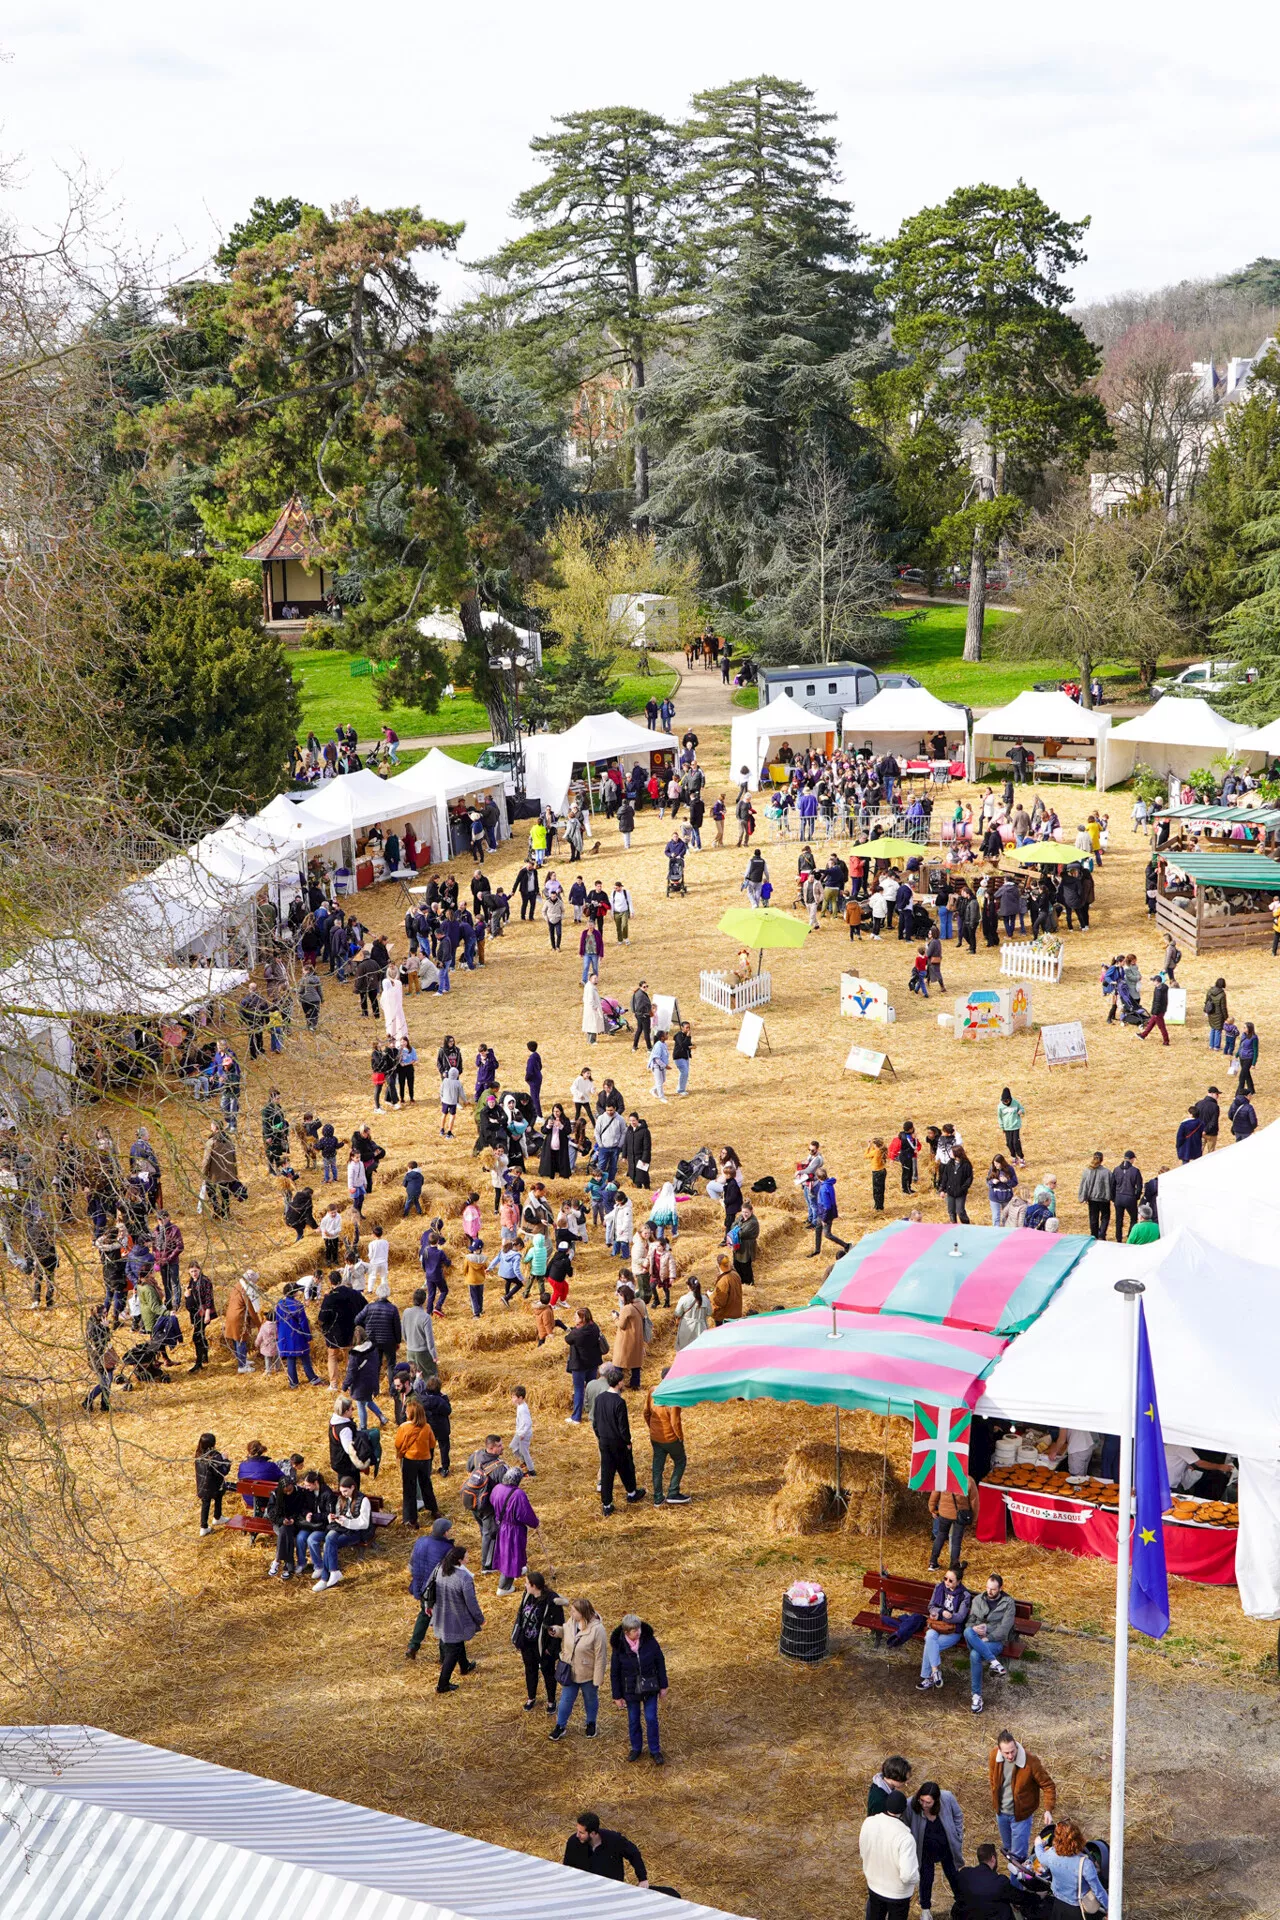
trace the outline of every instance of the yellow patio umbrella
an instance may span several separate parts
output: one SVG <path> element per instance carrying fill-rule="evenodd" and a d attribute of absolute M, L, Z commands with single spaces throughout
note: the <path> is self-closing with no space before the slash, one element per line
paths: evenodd
<path fill-rule="evenodd" d="M 1067 848 L 1062 843 L 1046 842 L 1009 850 L 1007 856 L 1023 864 L 1050 865 L 1063 865 L 1082 863 L 1092 856 L 1075 847 Z"/>
<path fill-rule="evenodd" d="M 927 844 L 889 836 L 885 836 L 849 847 L 849 855 L 892 860 L 901 860 L 913 857 L 926 858 L 928 851 Z"/>
<path fill-rule="evenodd" d="M 756 948 L 758 953 L 757 969 L 759 973 L 764 949 L 798 948 L 803 945 L 811 929 L 808 924 L 771 907 L 744 907 L 727 909 L 717 924 L 718 930 L 739 941 L 740 945 Z"/>

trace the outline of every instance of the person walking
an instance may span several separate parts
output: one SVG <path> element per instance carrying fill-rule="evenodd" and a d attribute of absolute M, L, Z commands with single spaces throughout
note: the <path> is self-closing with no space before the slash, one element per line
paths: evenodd
<path fill-rule="evenodd" d="M 584 977 L 582 991 L 582 1008 L 581 1029 L 587 1036 L 589 1044 L 596 1044 L 599 1036 L 605 1029 L 601 999 L 596 977 Z M 597 938 L 592 929 L 588 929 L 583 937 Z"/>
<path fill-rule="evenodd" d="M 1153 977 L 1150 1013 L 1149 1018 L 1138 1034 L 1139 1040 L 1145 1040 L 1153 1029 L 1159 1029 L 1163 1044 L 1167 1047 L 1170 1043 L 1165 1017 L 1167 1013 L 1169 1000 L 1169 988 L 1164 974 L 1157 972 Z"/>
<path fill-rule="evenodd" d="M 498 1528 L 494 1564 L 499 1576 L 497 1592 L 504 1594 L 512 1591 L 516 1580 L 526 1572 L 528 1532 L 539 1528 L 539 1519 L 522 1485 L 526 1469 L 512 1465 L 492 1491 L 491 1505 Z"/>
<path fill-rule="evenodd" d="M 1001 1093 L 997 1109 L 997 1122 L 1004 1134 L 1008 1156 L 1016 1167 L 1024 1167 L 1026 1163 L 1024 1158 L 1021 1131 L 1025 1110 L 1021 1101 L 1014 1098 L 1009 1087 L 1004 1087 Z"/>
<path fill-rule="evenodd" d="M 525 1572 L 523 1595 L 512 1630 L 511 1640 L 523 1663 L 527 1696 L 523 1711 L 534 1712 L 538 1703 L 538 1681 L 541 1676 L 546 1696 L 546 1713 L 554 1715 L 556 1711 L 556 1679 L 557 1647 L 551 1629 L 563 1629 L 565 1618 L 563 1604 L 541 1572 Z"/>
<path fill-rule="evenodd" d="M 961 1641 L 967 1622 L 973 1595 L 963 1586 L 961 1565 L 955 1559 L 933 1591 L 929 1603 L 920 1678 L 916 1690 L 923 1692 L 943 1688 L 942 1654 Z M 931 1571 L 936 1571 L 936 1564 L 931 1559 Z"/>
<path fill-rule="evenodd" d="M 961 1550 L 965 1530 L 972 1526 L 978 1505 L 978 1488 L 972 1477 L 967 1475 L 964 1494 L 948 1489 L 936 1489 L 930 1493 L 928 1507 L 931 1524 L 931 1545 L 928 1571 L 936 1573 L 939 1567 L 939 1557 L 944 1545 L 948 1545 L 950 1569 L 962 1569 Z"/>
<path fill-rule="evenodd" d="M 1089 1230 L 1095 1240 L 1107 1239 L 1114 1190 L 1113 1175 L 1104 1165 L 1102 1152 L 1095 1152 L 1091 1157 L 1089 1165 L 1081 1174 L 1077 1199 L 1088 1206 Z"/>
<path fill-rule="evenodd" d="M 1238 1091 L 1239 1095 L 1251 1095 L 1254 1091 L 1253 1068 L 1258 1058 L 1259 1044 L 1255 1026 L 1252 1021 L 1245 1021 L 1238 1047 L 1239 1070 Z"/>
<path fill-rule="evenodd" d="M 586 1737 L 595 1737 L 597 1729 L 599 1691 L 605 1677 L 608 1647 L 605 1627 L 591 1602 L 583 1596 L 573 1600 L 563 1626 L 548 1625 L 547 1635 L 560 1642 L 560 1657 L 555 1670 L 560 1689 L 555 1726 L 547 1737 L 555 1743 L 565 1738 L 574 1706 L 580 1694 L 583 1701 Z"/>
<path fill-rule="evenodd" d="M 964 1145 L 957 1144 L 940 1166 L 939 1186 L 946 1199 L 949 1222 L 970 1225 L 966 1204 L 967 1194 L 973 1183 L 974 1170 Z"/>
<path fill-rule="evenodd" d="M 1133 1150 L 1126 1150 L 1111 1178 L 1115 1212 L 1115 1237 L 1117 1242 L 1124 1242 L 1127 1236 L 1126 1218 L 1130 1227 L 1136 1224 L 1138 1208 L 1142 1198 L 1145 1183 Z"/>
<path fill-rule="evenodd" d="M 1001 1731 L 989 1756 L 989 1779 L 993 1811 L 996 1815 L 1001 1845 L 1011 1859 L 1024 1864 L 1028 1858 L 1033 1820 L 1043 1798 L 1046 1815 L 1052 1816 L 1056 1805 L 1056 1784 L 1039 1759 L 1027 1751 L 1011 1732 L 1006 1729 Z"/>
<path fill-rule="evenodd" d="M 617 944 L 629 944 L 629 925 L 633 910 L 632 895 L 619 878 L 615 883 L 610 899 L 610 905 L 614 920 L 617 940 Z"/>
<path fill-rule="evenodd" d="M 619 1305 L 616 1316 L 617 1324 L 611 1359 L 613 1367 L 625 1375 L 629 1372 L 629 1387 L 637 1390 L 641 1384 L 641 1372 L 645 1355 L 644 1320 L 643 1312 L 637 1304 L 634 1290 L 627 1284 L 618 1289 Z"/>
<path fill-rule="evenodd" d="M 843 1253 L 849 1251 L 850 1243 L 844 1241 L 832 1231 L 838 1215 L 835 1177 L 826 1171 L 818 1183 L 815 1195 L 814 1245 L 808 1257 L 816 1257 L 820 1254 L 823 1240 L 828 1240 Z"/>
<path fill-rule="evenodd" d="M 873 1210 L 878 1213 L 884 1212 L 888 1159 L 888 1151 L 882 1137 L 876 1136 L 868 1140 L 864 1156 L 870 1168 L 873 1206 Z"/>
<path fill-rule="evenodd" d="M 641 979 L 631 997 L 631 1012 L 637 1023 L 632 1050 L 636 1051 L 643 1043 L 647 1054 L 653 1044 L 652 1027 L 653 1007 L 646 981 Z"/>
<path fill-rule="evenodd" d="M 497 1522 L 492 1503 L 493 1490 L 505 1474 L 504 1443 L 499 1435 L 490 1433 L 481 1447 L 474 1450 L 466 1459 L 467 1477 L 462 1490 L 462 1504 L 476 1518 L 481 1538 L 481 1572 L 492 1572 L 497 1540 Z"/>
<path fill-rule="evenodd" d="M 1016 1609 L 1013 1597 L 1005 1593 L 1002 1577 L 993 1573 L 987 1580 L 984 1591 L 973 1598 L 964 1637 L 970 1652 L 971 1711 L 979 1715 L 984 1709 L 983 1692 L 984 1670 L 988 1666 L 999 1676 L 1007 1672 L 1001 1657 L 1014 1628 Z"/>
<path fill-rule="evenodd" d="M 416 1540 L 411 1552 L 409 1567 L 411 1595 L 419 1601 L 419 1611 L 415 1620 L 405 1657 L 410 1660 L 416 1659 L 430 1623 L 430 1611 L 426 1597 L 432 1577 L 441 1563 L 454 1546 L 452 1521 L 446 1517 L 436 1517 L 427 1535 Z"/>
<path fill-rule="evenodd" d="M 637 1487 L 628 1411 L 621 1389 L 624 1375 L 618 1365 L 611 1365 L 604 1370 L 605 1388 L 596 1400 L 592 1413 L 592 1424 L 600 1452 L 600 1493 L 602 1514 L 609 1518 L 615 1511 L 613 1501 L 615 1478 L 621 1479 L 628 1504 L 637 1504 L 645 1498 L 644 1490 Z"/>
<path fill-rule="evenodd" d="M 1220 1132 L 1220 1090 L 1215 1086 L 1210 1086 L 1205 1095 L 1192 1110 L 1201 1122 L 1203 1137 L 1203 1154 L 1210 1154 L 1216 1151 Z"/>
<path fill-rule="evenodd" d="M 454 1544 L 437 1569 L 428 1592 L 431 1603 L 431 1628 L 440 1648 L 440 1670 L 435 1692 L 442 1694 L 459 1690 L 451 1678 L 455 1669 L 464 1675 L 473 1672 L 478 1664 L 468 1657 L 468 1643 L 483 1627 L 485 1618 L 477 1597 L 473 1578 L 465 1563 L 468 1548 Z"/>
<path fill-rule="evenodd" d="M 634 1613 L 627 1613 L 611 1636 L 611 1695 L 616 1706 L 627 1711 L 630 1741 L 629 1761 L 638 1763 L 642 1758 L 645 1739 L 654 1765 L 665 1764 L 660 1741 L 658 1705 L 668 1694 L 668 1676 L 662 1649 L 651 1626 Z"/>
<path fill-rule="evenodd" d="M 883 1811 L 868 1815 L 862 1824 L 859 1835 L 859 1851 L 868 1890 L 865 1912 L 866 1920 L 908 1920 L 912 1897 L 920 1878 L 917 1848 L 909 1823 L 907 1798 L 895 1789 L 887 1795 Z"/>
<path fill-rule="evenodd" d="M 581 1424 L 585 1402 L 585 1391 L 588 1382 L 596 1378 L 601 1364 L 608 1356 L 607 1343 L 589 1308 L 579 1307 L 575 1312 L 574 1325 L 564 1334 L 568 1350 L 566 1368 L 571 1380 L 573 1397 L 571 1413 L 565 1424 Z"/>
<path fill-rule="evenodd" d="M 298 1385 L 297 1369 L 300 1363 L 307 1380 L 313 1387 L 325 1385 L 314 1370 L 311 1357 L 312 1334 L 309 1320 L 297 1284 L 290 1282 L 284 1286 L 275 1315 L 279 1356 L 284 1362 L 289 1388 L 296 1389 Z"/>
<path fill-rule="evenodd" d="M 676 1068 L 678 1078 L 677 1097 L 683 1097 L 687 1092 L 694 1044 L 690 1023 L 684 1020 L 672 1035 L 670 1048 L 672 1060 Z"/>
<path fill-rule="evenodd" d="M 665 1031 L 659 1031 L 647 1058 L 647 1064 L 653 1076 L 653 1090 L 655 1098 L 665 1103 L 665 1078 L 671 1063 L 671 1056 Z"/>
<path fill-rule="evenodd" d="M 656 1405 L 650 1388 L 644 1407 L 644 1418 L 652 1446 L 652 1481 L 653 1503 L 655 1507 L 671 1504 L 688 1504 L 691 1497 L 681 1491 L 682 1479 L 687 1463 L 680 1408 Z M 671 1470 L 670 1484 L 664 1493 L 664 1477 L 669 1463 Z M 669 1368 L 664 1368 L 661 1377 L 666 1378 Z"/>

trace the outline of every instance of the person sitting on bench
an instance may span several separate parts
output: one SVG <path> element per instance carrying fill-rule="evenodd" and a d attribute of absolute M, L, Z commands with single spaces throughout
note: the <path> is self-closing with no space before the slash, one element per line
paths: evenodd
<path fill-rule="evenodd" d="M 339 1569 L 338 1558 L 341 1549 L 369 1540 L 373 1530 L 372 1509 L 369 1496 L 360 1494 L 355 1476 L 344 1474 L 339 1482 L 339 1494 L 322 1547 L 314 1533 L 309 1543 L 309 1554 L 315 1573 L 313 1593 L 341 1584 L 343 1577 Z"/>
<path fill-rule="evenodd" d="M 1002 1577 L 995 1573 L 987 1579 L 985 1590 L 973 1600 L 964 1637 L 970 1650 L 971 1708 L 976 1715 L 984 1709 L 983 1694 L 984 1666 L 989 1665 L 996 1674 L 1004 1674 L 1006 1670 L 1001 1657 L 1015 1626 L 1016 1604 L 1012 1596 L 1005 1593 Z"/>
<path fill-rule="evenodd" d="M 959 1567 L 949 1567 L 931 1596 L 918 1691 L 926 1691 L 943 1686 L 942 1653 L 961 1642 L 969 1615 L 972 1597 L 962 1583 L 963 1562 Z"/>

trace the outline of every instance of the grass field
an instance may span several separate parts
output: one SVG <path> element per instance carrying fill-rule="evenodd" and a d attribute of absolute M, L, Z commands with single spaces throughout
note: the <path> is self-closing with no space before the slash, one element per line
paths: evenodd
<path fill-rule="evenodd" d="M 375 690 L 378 681 L 371 674 L 352 678 L 351 667 L 361 657 L 336 649 L 301 649 L 288 655 L 302 707 L 298 736 L 303 741 L 313 729 L 322 741 L 331 738 L 338 723 L 354 725 L 362 742 L 376 737 L 384 724 L 390 723 L 402 738 L 489 731 L 489 720 L 484 706 L 466 690 L 442 702 L 436 714 L 398 703 L 383 711 L 378 705 Z M 616 680 L 618 710 L 624 713 L 641 713 L 651 692 L 659 698 L 675 684 L 675 673 L 658 665 L 647 679 L 629 672 Z"/>
<path fill-rule="evenodd" d="M 1047 659 L 1019 660 L 985 659 L 978 664 L 963 661 L 966 608 L 962 605 L 932 605 L 917 609 L 907 608 L 890 616 L 911 623 L 900 647 L 879 665 L 887 672 L 911 673 L 939 699 L 985 708 L 1004 704 L 1038 682 L 1071 677 L 1072 663 Z M 1137 678 L 1131 670 L 1116 668 L 1100 672 L 1113 698 L 1137 698 Z M 984 624 L 984 647 L 989 646 L 1003 625 L 1017 618 L 1016 614 L 988 609 Z M 755 708 L 756 690 L 747 687 L 734 695 L 734 706 Z"/>

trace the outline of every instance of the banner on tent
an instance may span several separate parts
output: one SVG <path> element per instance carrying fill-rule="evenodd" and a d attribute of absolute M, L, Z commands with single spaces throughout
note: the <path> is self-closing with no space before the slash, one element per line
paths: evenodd
<path fill-rule="evenodd" d="M 1015 1538 L 1026 1543 L 1065 1551 L 1080 1557 L 1096 1557 L 1116 1562 L 1118 1524 L 1116 1510 L 1029 1489 L 1013 1489 L 984 1482 L 979 1490 L 979 1509 L 974 1539 L 984 1544 L 1005 1545 L 1010 1522 Z M 1235 1585 L 1235 1555 L 1239 1529 L 1165 1520 L 1163 1524 L 1167 1571 L 1204 1584 Z"/>

